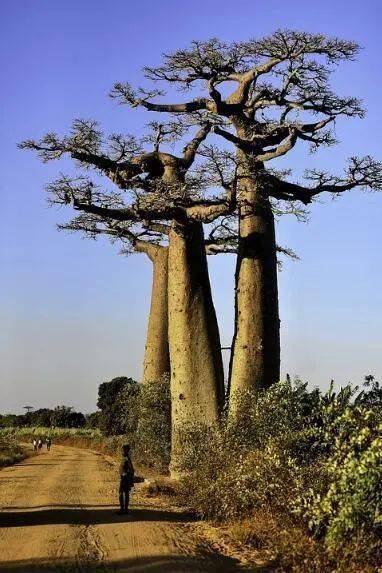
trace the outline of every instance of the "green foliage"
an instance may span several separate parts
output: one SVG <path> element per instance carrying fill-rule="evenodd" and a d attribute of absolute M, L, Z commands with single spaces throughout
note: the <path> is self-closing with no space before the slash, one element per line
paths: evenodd
<path fill-rule="evenodd" d="M 88 425 L 93 424 L 97 426 L 105 436 L 119 435 L 133 447 L 134 456 L 142 465 L 154 467 L 163 471 L 167 471 L 170 459 L 171 441 L 171 416 L 170 387 L 169 376 L 164 376 L 161 380 L 139 384 L 130 378 L 121 377 L 100 385 L 98 405 L 101 411 L 88 417 Z"/>
<path fill-rule="evenodd" d="M 20 421 L 21 417 L 24 421 L 25 416 L 20 416 L 13 414 L 7 414 L 1 415 L 0 413 L 0 428 L 7 428 L 18 427 L 25 424 L 21 424 Z"/>
<path fill-rule="evenodd" d="M 91 429 L 95 429 L 100 427 L 101 419 L 101 413 L 100 411 L 96 411 L 91 413 L 86 416 L 86 426 L 84 427 Z"/>
<path fill-rule="evenodd" d="M 53 411 L 51 417 L 51 425 L 53 426 L 65 428 L 79 428 L 85 426 L 86 422 L 85 416 L 81 413 L 72 411 L 72 408 L 65 406 L 57 406 Z"/>
<path fill-rule="evenodd" d="M 361 391 L 359 395 L 356 397 L 355 404 L 360 405 L 367 406 L 376 409 L 382 410 L 382 386 L 379 382 L 375 380 L 374 376 L 370 375 L 365 376 L 364 382 L 365 390 Z"/>
<path fill-rule="evenodd" d="M 170 381 L 168 376 L 164 375 L 159 381 L 147 382 L 141 386 L 139 401 L 138 416 L 139 419 L 134 447 L 135 453 L 144 465 L 154 467 L 163 471 L 167 471 L 170 460 L 171 444 L 171 414 Z"/>
<path fill-rule="evenodd" d="M 130 378 L 124 377 L 117 377 L 108 382 L 103 383 L 99 386 L 98 399 L 97 405 L 101 411 L 99 418 L 99 427 L 105 435 L 118 435 L 135 433 L 137 424 L 137 404 L 139 392 L 139 386 L 137 382 Z"/>
<path fill-rule="evenodd" d="M 63 440 L 68 438 L 69 439 L 75 436 L 87 439 L 93 439 L 100 438 L 102 433 L 97 429 L 75 428 L 66 428 L 50 427 L 36 426 L 34 427 L 15 427 L 13 428 L 9 427 L 0 429 L 0 439 L 9 439 L 13 438 L 14 440 L 23 441 L 33 440 L 34 437 L 44 437 L 48 435 L 53 439 Z"/>
<path fill-rule="evenodd" d="M 328 486 L 323 493 L 311 492 L 311 497 L 305 500 L 305 514 L 309 519 L 309 525 L 316 534 L 323 536 L 329 549 L 333 550 L 345 540 L 360 536 L 369 540 L 366 548 L 369 552 L 371 547 L 375 556 L 377 551 L 382 559 L 382 549 L 376 540 L 381 539 L 382 529 L 382 419 L 378 412 L 358 405 L 345 411 L 330 430 L 336 434 L 333 451 L 324 464 Z"/>

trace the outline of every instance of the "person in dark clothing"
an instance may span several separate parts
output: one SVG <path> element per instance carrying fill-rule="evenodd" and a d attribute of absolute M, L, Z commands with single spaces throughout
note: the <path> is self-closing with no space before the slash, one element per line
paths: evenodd
<path fill-rule="evenodd" d="M 128 513 L 129 500 L 130 496 L 130 491 L 134 484 L 134 468 L 131 460 L 130 453 L 130 446 L 126 444 L 122 447 L 123 453 L 123 459 L 120 466 L 120 474 L 119 497 L 120 509 L 119 514 L 124 514 Z"/>
<path fill-rule="evenodd" d="M 50 451 L 51 447 L 51 438 L 49 437 L 47 437 L 45 441 L 46 443 L 47 451 Z"/>

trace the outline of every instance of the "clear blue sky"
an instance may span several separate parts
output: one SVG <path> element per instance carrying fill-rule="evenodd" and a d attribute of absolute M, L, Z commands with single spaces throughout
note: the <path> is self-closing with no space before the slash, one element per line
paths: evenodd
<path fill-rule="evenodd" d="M 302 0 L 278 1 L 236 0 L 230 3 L 213 0 L 176 1 L 68 0 L 2 0 L 1 7 L 0 53 L 2 74 L 1 157 L 0 295 L 1 313 L 0 348 L 0 411 L 19 411 L 24 404 L 53 406 L 64 403 L 87 411 L 94 410 L 98 383 L 117 375 L 140 377 L 150 288 L 150 266 L 143 256 L 122 257 L 105 241 L 94 242 L 56 232 L 55 223 L 66 218 L 67 212 L 47 208 L 43 186 L 68 164 L 41 165 L 31 153 L 18 151 L 16 143 L 25 138 L 38 137 L 50 129 L 66 133 L 73 118 L 97 118 L 107 130 L 139 132 L 145 115 L 117 105 L 106 96 L 115 80 L 140 84 L 142 66 L 159 62 L 161 53 L 185 46 L 193 39 L 206 39 L 215 35 L 228 42 L 268 34 L 280 26 L 335 35 L 358 41 L 364 47 L 357 62 L 344 66 L 336 73 L 334 85 L 340 94 L 361 96 L 369 112 L 365 120 L 338 121 L 337 133 L 342 145 L 310 157 L 302 146 L 286 161 L 300 172 L 308 165 L 340 171 L 347 156 L 370 153 L 381 159 L 381 3 L 377 0 L 322 0 L 316 4 Z M 381 285 L 382 195 L 354 191 L 333 202 L 329 198 L 313 208 L 309 225 L 284 219 L 277 228 L 279 243 L 293 248 L 302 259 L 298 262 L 286 262 L 280 276 L 280 300 L 282 327 L 282 370 L 325 388 L 332 377 L 339 384 L 360 381 L 365 373 L 382 374 L 381 341 L 382 305 Z M 210 260 L 211 276 L 224 345 L 230 345 L 233 315 L 233 257 L 217 257 Z"/>

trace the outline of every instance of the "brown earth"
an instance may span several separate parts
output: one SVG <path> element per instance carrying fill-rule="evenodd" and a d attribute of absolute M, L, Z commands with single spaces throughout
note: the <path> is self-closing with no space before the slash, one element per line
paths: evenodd
<path fill-rule="evenodd" d="M 190 532 L 191 516 L 184 512 L 156 506 L 141 493 L 138 485 L 133 492 L 131 510 L 128 516 L 117 516 L 117 487 L 118 479 L 116 466 L 102 455 L 91 451 L 54 445 L 50 453 L 45 451 L 18 464 L 0 471 L 0 570 L 8 573 L 53 572 L 143 572 L 147 573 L 208 572 L 226 572 L 242 570 L 237 561 L 215 552 Z"/>

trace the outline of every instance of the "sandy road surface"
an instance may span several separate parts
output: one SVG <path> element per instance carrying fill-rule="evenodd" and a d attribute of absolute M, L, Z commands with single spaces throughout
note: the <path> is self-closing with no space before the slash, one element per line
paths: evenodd
<path fill-rule="evenodd" d="M 124 571 L 154 573 L 187 572 L 225 572 L 238 570 L 235 563 L 229 559 L 202 549 L 188 532 L 185 523 L 190 519 L 186 514 L 160 509 L 152 505 L 139 494 L 139 489 L 134 493 L 131 514 L 127 516 L 116 516 L 116 468 L 100 454 L 69 447 L 53 446 L 51 453 L 44 452 L 17 465 L 0 471 L 0 571 L 30 573 L 34 571 L 68 573 L 73 571 L 86 572 Z"/>

